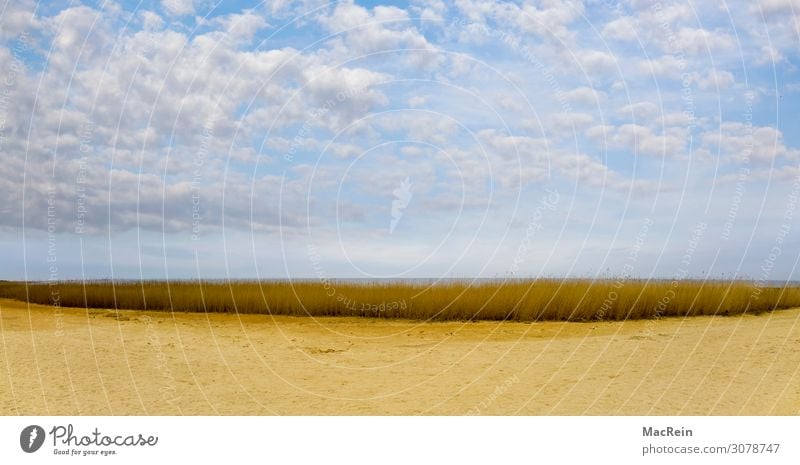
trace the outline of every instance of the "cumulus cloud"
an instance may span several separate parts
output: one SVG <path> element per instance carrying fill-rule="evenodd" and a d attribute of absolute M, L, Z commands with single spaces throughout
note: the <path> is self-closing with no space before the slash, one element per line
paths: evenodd
<path fill-rule="evenodd" d="M 767 126 L 756 126 L 739 122 L 723 122 L 717 130 L 704 132 L 700 137 L 704 148 L 713 154 L 719 154 L 737 163 L 746 163 L 765 164 L 777 161 L 795 161 L 800 160 L 800 151 L 786 146 L 783 140 L 783 133 L 778 129 Z"/>
<path fill-rule="evenodd" d="M 571 23 L 581 17 L 585 10 L 582 1 L 563 0 L 555 2 L 543 2 L 539 6 L 528 3 L 524 4 L 518 9 L 507 4 L 505 8 L 499 10 L 503 12 L 501 16 L 514 23 L 521 31 L 542 36 L 552 36 L 562 39 L 569 37 L 574 33 L 568 28 Z"/>
<path fill-rule="evenodd" d="M 579 153 L 554 146 L 547 139 L 505 134 L 494 130 L 484 130 L 478 134 L 491 156 L 502 157 L 506 162 L 517 161 L 520 166 L 517 176 L 512 176 L 504 180 L 504 184 L 524 183 L 543 180 L 553 176 L 576 183 L 583 189 L 605 188 L 613 191 L 625 191 L 632 189 L 650 191 L 646 183 L 631 180 L 610 168 L 600 160 L 583 153 Z"/>
<path fill-rule="evenodd" d="M 165 24 L 163 18 L 157 14 L 151 11 L 145 10 L 141 10 L 138 15 L 141 19 L 143 31 L 156 31 L 162 28 Z"/>
<path fill-rule="evenodd" d="M 683 52 L 691 55 L 706 53 L 711 53 L 730 50 L 735 46 L 735 42 L 731 34 L 718 30 L 712 31 L 701 28 L 695 28 L 685 27 L 677 30 L 674 36 L 667 36 L 662 42 L 664 51 L 671 52 Z"/>
<path fill-rule="evenodd" d="M 607 98 L 606 93 L 596 89 L 584 86 L 582 86 L 570 90 L 563 93 L 563 98 L 568 102 L 576 104 L 591 106 L 597 106 Z"/>
<path fill-rule="evenodd" d="M 581 1 L 506 2 L 493 0 L 415 1 L 408 7 L 311 0 L 280 2 L 205 16 L 206 2 L 167 0 L 133 12 L 125 4 L 100 6 L 76 5 L 36 10 L 34 0 L 8 2 L 0 19 L 0 129 L 0 193 L 6 201 L 0 223 L 5 230 L 30 229 L 47 229 L 47 206 L 53 202 L 59 211 L 58 232 L 71 232 L 83 220 L 86 235 L 146 230 L 186 237 L 199 223 L 203 232 L 216 233 L 223 227 L 269 234 L 302 234 L 306 225 L 335 238 L 337 219 L 345 223 L 354 244 L 364 237 L 384 239 L 392 192 L 408 176 L 417 187 L 407 221 L 419 218 L 426 231 L 435 231 L 444 216 L 465 209 L 463 224 L 476 224 L 484 211 L 501 212 L 515 201 L 529 202 L 532 189 L 550 182 L 577 196 L 602 192 L 618 197 L 636 191 L 634 202 L 661 190 L 689 163 L 749 164 L 778 178 L 790 176 L 800 153 L 753 98 L 754 128 L 743 122 L 742 90 L 745 85 L 757 95 L 768 96 L 775 85 L 770 63 L 779 71 L 782 108 L 792 108 L 798 95 L 790 66 L 797 58 L 795 1 L 733 2 L 728 12 L 706 5 L 632 0 L 602 11 Z M 455 240 L 464 240 L 464 230 L 453 230 Z M 492 219 L 495 233 L 504 223 Z"/>
<path fill-rule="evenodd" d="M 622 117 L 632 117 L 635 121 L 636 119 L 645 120 L 650 120 L 661 113 L 664 110 L 658 105 L 649 101 L 642 101 L 626 105 L 619 109 L 618 112 Z"/>
<path fill-rule="evenodd" d="M 731 86 L 736 81 L 733 75 L 730 71 L 712 69 L 705 75 L 700 75 L 696 73 L 692 74 L 692 79 L 696 82 L 699 88 L 703 90 L 714 90 L 725 89 Z"/>
<path fill-rule="evenodd" d="M 431 1 L 427 0 L 425 1 L 418 1 L 412 2 L 412 11 L 422 20 L 424 25 L 433 26 L 440 25 L 445 21 L 445 17 L 448 7 L 444 1 L 440 0 L 435 0 Z"/>
<path fill-rule="evenodd" d="M 226 215 L 226 224 L 249 228 L 251 215 L 259 212 L 252 227 L 274 231 L 281 219 L 278 215 L 278 176 L 258 176 L 251 167 L 259 156 L 253 147 L 242 146 L 242 139 L 261 135 L 282 114 L 274 110 L 288 106 L 286 125 L 308 118 L 307 112 L 333 102 L 315 123 L 332 128 L 343 126 L 386 99 L 381 93 L 371 87 L 386 79 L 386 75 L 358 67 L 330 66 L 314 53 L 303 54 L 291 49 L 241 50 L 260 29 L 268 26 L 264 18 L 251 11 L 217 17 L 203 24 L 209 31 L 191 36 L 165 28 L 158 14 L 146 11 L 139 14 L 143 28 L 113 33 L 114 13 L 79 6 L 36 20 L 52 38 L 53 52 L 46 56 L 48 65 L 37 71 L 26 67 L 27 55 L 15 59 L 13 52 L 1 47 L 0 51 L 10 59 L 0 65 L 6 75 L 14 67 L 13 105 L 3 106 L 3 148 L 13 152 L 0 193 L 20 205 L 25 190 L 26 205 L 0 220 L 5 225 L 21 225 L 21 211 L 40 212 L 52 195 L 63 211 L 73 212 L 79 204 L 86 209 L 86 232 L 138 228 L 176 232 L 191 229 L 193 184 L 202 185 L 203 223 L 214 230 Z M 41 218 L 28 214 L 28 227 L 45 227 Z M 262 153 L 259 159 L 279 159 L 282 152 Z M 173 3 L 170 12 L 177 14 L 190 10 L 177 8 L 187 4 Z M 70 231 L 70 221 L 59 222 L 60 231 Z M 287 201 L 300 194 L 296 189 L 282 197 Z M 29 184 L 23 190 L 21 173 L 25 172 Z M 229 201 L 222 207 L 222 196 L 227 190 Z M 225 162 L 236 161 L 236 167 L 225 169 Z M 37 92 L 39 79 L 47 92 Z M 27 169 L 22 169 L 22 159 L 28 159 Z M 251 203 L 254 194 L 262 200 Z M 298 224 L 291 217 L 286 224 Z M 251 193 L 244 188 L 255 185 Z"/>
<path fill-rule="evenodd" d="M 631 41 L 635 39 L 639 36 L 638 23 L 634 18 L 627 16 L 618 18 L 607 23 L 603 27 L 602 32 L 605 37 L 612 39 Z"/>
<path fill-rule="evenodd" d="M 752 9 L 768 15 L 780 13 L 790 13 L 797 14 L 800 10 L 800 0 L 759 0 L 756 4 L 752 5 Z"/>
<path fill-rule="evenodd" d="M 332 49 L 336 56 L 351 58 L 386 51 L 397 53 L 404 53 L 409 56 L 409 61 L 418 67 L 425 67 L 437 62 L 436 49 L 413 24 L 407 11 L 393 6 L 376 6 L 370 10 L 351 2 L 336 3 L 332 11 L 321 13 L 317 18 L 318 23 L 337 36 L 335 45 Z"/>
<path fill-rule="evenodd" d="M 682 79 L 682 74 L 687 66 L 686 62 L 679 59 L 674 55 L 664 55 L 658 57 L 641 60 L 638 65 L 640 71 L 645 74 L 651 74 L 660 78 L 670 78 L 676 80 Z"/>
<path fill-rule="evenodd" d="M 591 75 L 602 74 L 614 70 L 617 64 L 616 57 L 612 54 L 607 52 L 596 50 L 585 50 L 577 52 L 578 63 L 582 71 Z"/>
<path fill-rule="evenodd" d="M 682 3 L 668 3 L 668 4 L 645 2 L 633 6 L 637 9 L 632 15 L 618 17 L 606 23 L 602 28 L 603 37 L 614 40 L 639 43 L 653 56 L 655 47 L 662 52 L 671 55 L 683 55 L 690 59 L 694 56 L 732 50 L 737 44 L 732 34 L 722 29 L 708 29 L 697 23 L 697 12 L 690 5 Z"/>
<path fill-rule="evenodd" d="M 546 134 L 550 137 L 554 137 L 557 139 L 572 137 L 583 133 L 586 128 L 594 122 L 594 118 L 590 113 L 570 112 L 559 112 L 549 115 L 545 123 L 547 130 Z"/>
<path fill-rule="evenodd" d="M 649 127 L 638 124 L 623 124 L 619 126 L 593 126 L 587 130 L 587 135 L 606 147 L 614 149 L 623 149 L 634 155 L 643 155 L 659 157 L 677 157 L 686 154 L 689 132 L 686 127 L 666 127 L 660 134 Z"/>
<path fill-rule="evenodd" d="M 32 0 L 18 0 L 16 1 L 6 1 L 3 5 L 3 10 L 0 14 L 0 39 L 10 39 L 19 38 L 22 34 L 34 32 L 41 27 L 41 19 L 34 13 L 37 3 Z"/>
<path fill-rule="evenodd" d="M 162 0 L 161 3 L 162 8 L 171 15 L 178 16 L 193 14 L 195 12 L 193 4 L 193 0 Z"/>
<path fill-rule="evenodd" d="M 251 10 L 245 10 L 243 13 L 218 16 L 210 20 L 200 19 L 200 24 L 212 28 L 216 31 L 216 38 L 221 41 L 229 40 L 238 43 L 240 42 L 249 43 L 257 32 L 268 26 L 266 19 L 262 16 L 257 14 Z"/>

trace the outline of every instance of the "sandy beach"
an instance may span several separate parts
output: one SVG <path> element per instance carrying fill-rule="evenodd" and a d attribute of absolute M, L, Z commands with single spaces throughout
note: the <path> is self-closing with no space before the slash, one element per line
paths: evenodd
<path fill-rule="evenodd" d="M 443 322 L 432 323 L 376 319 L 273 317 L 266 315 L 207 314 L 65 309 L 0 299 L 0 413 L 6 415 L 440 415 L 480 414 L 485 415 L 681 415 L 800 414 L 800 308 L 756 316 L 676 318 L 640 321 L 575 323 Z"/>

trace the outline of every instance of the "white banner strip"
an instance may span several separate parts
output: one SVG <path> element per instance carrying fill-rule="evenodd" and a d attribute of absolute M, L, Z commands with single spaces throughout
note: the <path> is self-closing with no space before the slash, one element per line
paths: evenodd
<path fill-rule="evenodd" d="M 796 417 L 73 417 L 3 417 L 0 421 L 0 464 L 77 463 L 127 464 L 184 462 L 241 464 L 256 463 L 305 464 L 313 463 L 380 464 L 456 463 L 461 464 L 511 463 L 611 463 L 800 464 L 800 418 Z"/>

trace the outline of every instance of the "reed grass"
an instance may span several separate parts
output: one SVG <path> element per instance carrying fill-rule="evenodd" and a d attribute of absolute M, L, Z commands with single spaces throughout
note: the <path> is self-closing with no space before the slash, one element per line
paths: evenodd
<path fill-rule="evenodd" d="M 121 282 L 103 281 L 81 282 L 0 282 L 0 296 L 34 303 L 86 308 L 200 312 L 217 312 L 309 316 L 359 316 L 429 320 L 512 320 L 521 321 L 554 320 L 568 321 L 617 320 L 700 315 L 729 315 L 764 312 L 800 306 L 800 287 L 759 287 L 747 281 L 661 280 L 639 280 L 538 279 L 485 282 L 449 281 L 436 284 L 415 282 L 263 281 L 165 281 Z"/>

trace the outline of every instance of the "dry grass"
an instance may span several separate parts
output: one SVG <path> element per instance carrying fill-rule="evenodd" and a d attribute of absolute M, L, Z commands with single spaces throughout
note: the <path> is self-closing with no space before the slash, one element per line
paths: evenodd
<path fill-rule="evenodd" d="M 636 319 L 675 316 L 757 313 L 800 306 L 800 287 L 757 287 L 747 281 L 573 280 L 540 279 L 524 281 L 484 281 L 476 283 L 453 281 L 434 285 L 410 282 L 302 282 L 270 281 L 200 282 L 176 281 L 112 282 L 108 281 L 41 283 L 0 282 L 0 296 L 40 304 L 54 304 L 68 307 L 200 312 L 231 312 L 288 315 L 334 316 L 363 316 L 433 320 L 566 320 L 571 321 Z"/>

